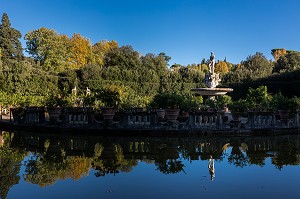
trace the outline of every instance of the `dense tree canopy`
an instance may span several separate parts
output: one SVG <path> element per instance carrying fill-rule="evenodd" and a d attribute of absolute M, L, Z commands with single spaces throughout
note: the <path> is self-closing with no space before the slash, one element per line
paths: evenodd
<path fill-rule="evenodd" d="M 4 12 L 0 26 L 0 90 L 4 96 L 11 96 L 11 100 L 2 100 L 1 104 L 14 105 L 22 104 L 31 105 L 43 104 L 45 100 L 52 96 L 59 98 L 68 98 L 72 96 L 72 89 L 77 89 L 77 96 L 84 96 L 85 91 L 89 88 L 93 92 L 110 89 L 119 93 L 122 98 L 122 105 L 126 103 L 136 106 L 147 105 L 157 93 L 174 92 L 187 96 L 191 95 L 191 89 L 197 87 L 205 87 L 204 80 L 205 75 L 208 71 L 208 60 L 203 57 L 202 62 L 185 65 L 175 64 L 169 67 L 170 57 L 163 52 L 158 54 L 150 53 L 143 55 L 129 45 L 119 46 L 116 41 L 101 40 L 93 45 L 90 40 L 79 33 L 75 33 L 70 37 L 45 27 L 27 32 L 24 37 L 26 41 L 26 49 L 30 57 L 24 57 L 20 39 L 22 34 L 17 30 L 12 28 L 8 16 Z M 225 60 L 216 62 L 215 72 L 219 73 L 223 84 L 253 82 L 259 79 L 268 77 L 275 73 L 290 72 L 300 68 L 300 57 L 298 52 L 282 49 L 273 49 L 271 53 L 275 59 L 274 63 L 268 59 L 261 53 L 250 55 L 239 64 L 233 64 Z"/>
<path fill-rule="evenodd" d="M 68 52 L 68 39 L 66 35 L 59 35 L 56 31 L 46 28 L 41 28 L 36 30 L 30 31 L 25 35 L 24 39 L 27 40 L 26 43 L 27 47 L 26 50 L 41 66 L 43 70 L 48 71 L 54 71 L 58 72 L 62 71 L 66 68 L 69 63 L 67 62 Z"/>
<path fill-rule="evenodd" d="M 300 53 L 298 52 L 292 51 L 294 52 L 288 52 L 282 56 L 280 56 L 275 64 L 274 71 L 275 72 L 281 73 L 282 72 L 290 72 L 295 70 L 300 69 Z"/>
<path fill-rule="evenodd" d="M 23 56 L 23 51 L 22 46 L 20 41 L 21 35 L 20 31 L 17 30 L 11 27 L 10 21 L 7 14 L 5 12 L 2 16 L 2 18 L 0 26 L 0 44 L 1 54 L 1 58 L 6 64 L 8 60 L 21 60 Z"/>

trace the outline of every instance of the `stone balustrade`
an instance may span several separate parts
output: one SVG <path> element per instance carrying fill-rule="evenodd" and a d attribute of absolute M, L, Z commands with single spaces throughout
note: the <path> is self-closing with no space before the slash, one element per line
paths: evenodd
<path fill-rule="evenodd" d="M 162 128 L 191 129 L 214 129 L 237 128 L 265 128 L 288 127 L 300 127 L 300 115 L 299 111 L 296 113 L 290 114 L 289 117 L 282 120 L 279 114 L 271 112 L 248 112 L 248 116 L 234 120 L 229 117 L 230 113 L 224 113 L 223 111 L 201 112 L 191 112 L 183 116 L 179 116 L 177 120 L 173 121 L 169 121 L 163 117 L 159 117 L 156 112 L 118 112 L 118 116 L 108 122 L 100 117 L 100 121 L 95 121 L 95 112 L 92 108 L 76 107 L 69 107 L 71 108 L 66 108 L 61 111 L 60 119 L 58 122 L 49 124 L 55 124 L 75 126 L 88 125 L 100 127 L 105 125 L 117 128 L 123 128 L 158 129 Z M 12 113 L 16 113 L 14 121 L 15 124 L 35 124 L 48 123 L 45 119 L 45 108 L 37 107 L 30 107 L 17 110 L 12 110 Z M 101 113 L 97 113 L 101 115 Z"/>

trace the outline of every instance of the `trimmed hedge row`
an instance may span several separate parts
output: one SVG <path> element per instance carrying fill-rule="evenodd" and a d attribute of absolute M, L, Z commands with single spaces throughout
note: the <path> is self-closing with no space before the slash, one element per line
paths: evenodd
<path fill-rule="evenodd" d="M 290 97 L 296 96 L 299 97 L 300 95 L 300 70 L 297 70 L 292 72 L 273 75 L 266 78 L 260 79 L 257 80 L 252 82 L 236 83 L 229 84 L 223 85 L 221 86 L 233 88 L 233 92 L 228 94 L 234 99 L 245 98 L 247 92 L 249 87 L 256 88 L 263 85 L 268 87 L 268 93 L 273 94 L 280 92 L 285 96 Z"/>

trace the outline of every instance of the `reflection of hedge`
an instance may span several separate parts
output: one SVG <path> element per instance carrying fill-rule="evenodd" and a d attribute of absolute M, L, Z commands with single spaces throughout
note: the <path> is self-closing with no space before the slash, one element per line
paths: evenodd
<path fill-rule="evenodd" d="M 296 96 L 300 96 L 300 70 L 297 70 L 292 72 L 275 75 L 265 78 L 261 79 L 251 82 L 239 83 L 224 85 L 222 86 L 233 88 L 233 92 L 228 94 L 234 99 L 243 98 L 245 98 L 247 92 L 249 87 L 256 88 L 257 88 L 262 85 L 267 86 L 268 90 L 269 93 L 274 94 L 280 92 L 285 96 L 291 97 Z"/>

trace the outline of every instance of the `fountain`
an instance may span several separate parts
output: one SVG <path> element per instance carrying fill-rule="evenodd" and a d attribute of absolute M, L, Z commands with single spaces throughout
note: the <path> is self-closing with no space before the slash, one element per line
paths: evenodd
<path fill-rule="evenodd" d="M 232 92 L 234 90 L 231 88 L 215 88 L 219 85 L 220 81 L 219 74 L 214 72 L 215 64 L 215 56 L 213 52 L 211 52 L 209 67 L 209 71 L 205 76 L 205 83 L 207 87 L 208 88 L 195 88 L 190 90 L 198 95 L 213 97 L 217 96 L 224 95 L 228 92 Z"/>

